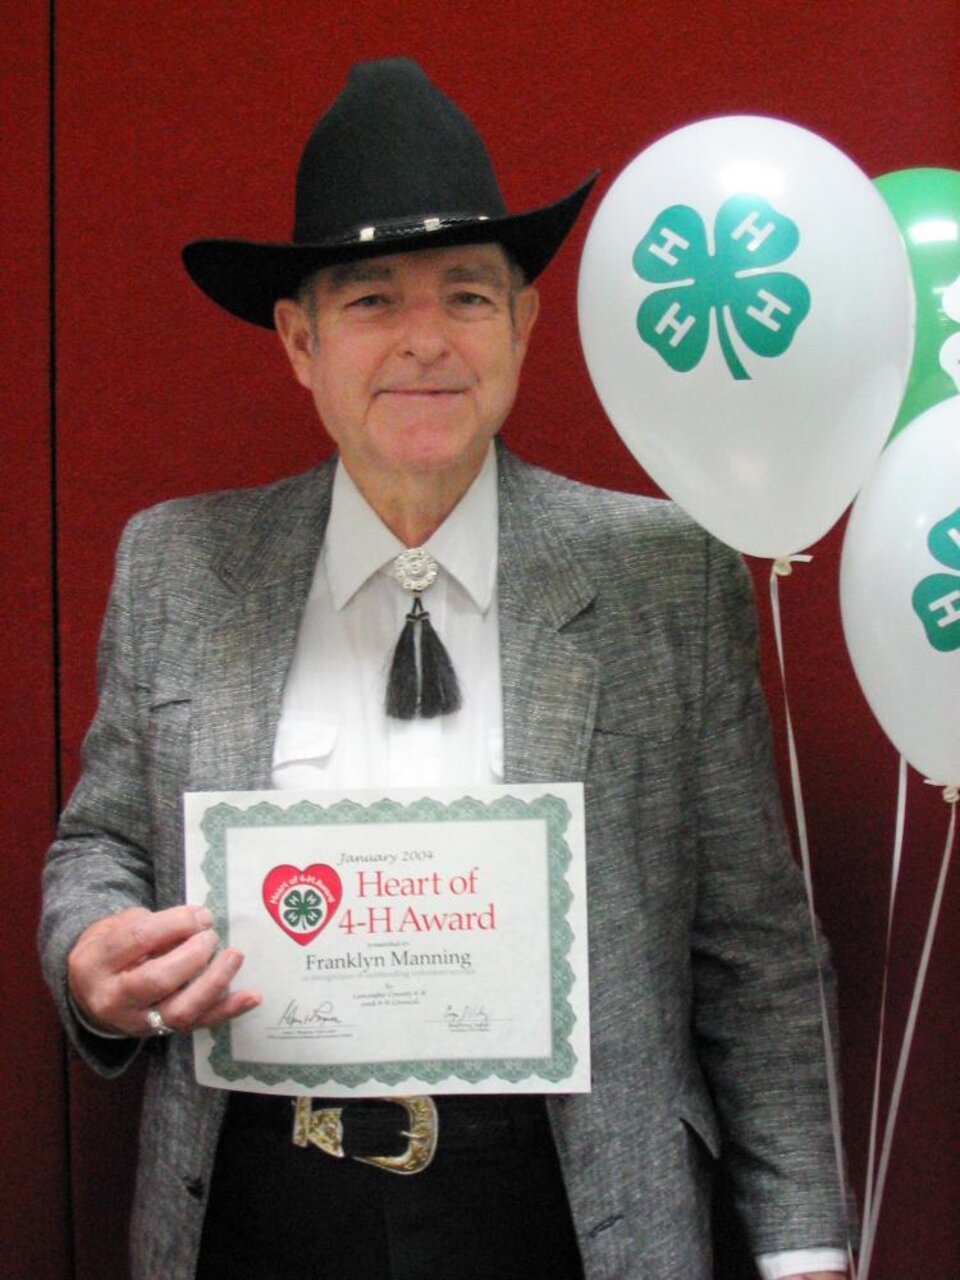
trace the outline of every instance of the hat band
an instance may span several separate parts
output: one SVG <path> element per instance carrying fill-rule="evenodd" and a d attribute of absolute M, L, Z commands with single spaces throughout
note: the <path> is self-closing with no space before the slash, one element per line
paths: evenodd
<path fill-rule="evenodd" d="M 299 227 L 294 230 L 293 243 L 305 247 L 320 245 L 327 247 L 361 245 L 381 241 L 387 243 L 409 237 L 420 236 L 461 226 L 480 224 L 491 220 L 491 214 L 456 214 L 429 216 L 414 219 L 392 220 L 351 229 L 346 233 L 331 235 L 326 231 L 311 233 L 309 227 Z"/>

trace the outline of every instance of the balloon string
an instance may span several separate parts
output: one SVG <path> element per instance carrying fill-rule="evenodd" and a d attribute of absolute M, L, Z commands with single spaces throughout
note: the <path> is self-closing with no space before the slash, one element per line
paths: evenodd
<path fill-rule="evenodd" d="M 951 813 L 941 866 L 933 901 L 921 958 L 916 977 L 891 1095 L 889 1110 L 887 1115 L 870 1220 L 864 1223 L 864 1244 L 861 1251 L 860 1280 L 867 1280 L 889 1163 L 894 1130 L 898 1113 L 922 995 L 941 909 L 947 875 L 956 838 L 958 798 L 958 787 L 946 787 L 943 798 L 951 805 Z"/>
<path fill-rule="evenodd" d="M 881 995 L 869 1137 L 868 1163 L 866 1172 L 861 1253 L 860 1280 L 866 1280 L 872 1248 L 872 1236 L 875 1227 L 873 1205 L 883 1055 L 886 1032 L 886 1018 L 894 913 L 903 849 L 907 792 L 907 762 L 901 754 L 899 761 L 896 823 L 892 862 L 890 893 Z"/>
<path fill-rule="evenodd" d="M 815 908 L 811 861 L 797 750 L 788 696 L 784 647 L 783 642 L 778 579 L 792 574 L 792 562 L 810 562 L 812 556 L 796 556 L 775 558 L 770 575 L 770 601 L 782 689 L 793 801 L 814 953 L 817 963 L 817 974 L 822 1030 L 825 1051 L 828 1092 L 839 1194 L 846 1201 L 846 1175 L 841 1126 L 838 1073 L 824 984 L 823 967 L 819 960 L 819 941 Z M 846 1245 L 849 1271 L 852 1280 L 856 1274 L 852 1243 L 848 1229 Z"/>

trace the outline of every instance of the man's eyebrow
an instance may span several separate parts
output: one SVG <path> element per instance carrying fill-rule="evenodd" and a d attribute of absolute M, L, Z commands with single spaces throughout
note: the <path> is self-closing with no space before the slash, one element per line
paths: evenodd
<path fill-rule="evenodd" d="M 389 263 L 367 263 L 358 261 L 328 267 L 327 280 L 332 291 L 358 283 L 381 282 L 391 279 L 393 275 L 393 269 Z"/>
<path fill-rule="evenodd" d="M 358 284 L 385 282 L 394 279 L 394 268 L 390 262 L 365 262 L 361 260 L 332 266 L 324 274 L 328 288 L 333 292 Z M 451 284 L 484 284 L 503 292 L 509 289 L 509 277 L 507 271 L 496 264 L 484 263 L 456 263 L 444 272 L 444 282 Z"/>
<path fill-rule="evenodd" d="M 505 292 L 509 285 L 509 279 L 505 270 L 493 264 L 487 264 L 467 265 L 453 265 L 445 274 L 445 280 L 449 283 L 486 284 Z"/>

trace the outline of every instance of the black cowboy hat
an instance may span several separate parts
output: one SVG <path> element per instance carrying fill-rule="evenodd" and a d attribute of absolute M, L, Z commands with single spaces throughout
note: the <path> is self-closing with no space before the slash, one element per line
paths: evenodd
<path fill-rule="evenodd" d="M 518 216 L 507 213 L 485 146 L 467 117 L 432 83 L 414 61 L 398 57 L 354 65 L 345 87 L 316 125 L 304 149 L 297 173 L 292 243 L 259 243 L 228 239 L 197 240 L 183 247 L 184 267 L 201 290 L 227 311 L 254 324 L 273 328 L 273 307 L 278 298 L 295 296 L 302 281 L 315 270 L 336 263 L 393 252 L 484 241 L 501 243 L 531 281 L 544 269 L 571 228 L 597 175 L 593 175 L 563 200 Z"/>

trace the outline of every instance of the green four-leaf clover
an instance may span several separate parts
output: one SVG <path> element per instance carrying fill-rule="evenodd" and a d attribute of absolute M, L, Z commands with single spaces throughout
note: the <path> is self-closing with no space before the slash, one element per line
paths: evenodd
<path fill-rule="evenodd" d="M 921 580 L 912 594 L 913 608 L 922 623 L 931 646 L 941 652 L 950 652 L 960 649 L 960 507 L 933 526 L 928 538 L 928 547 L 932 555 L 951 572 L 933 574 Z"/>
<path fill-rule="evenodd" d="M 778 357 L 786 351 L 810 307 L 810 292 L 802 280 L 788 273 L 768 269 L 791 255 L 800 241 L 796 223 L 776 211 L 764 198 L 741 193 L 727 200 L 720 208 L 714 226 L 715 252 L 709 250 L 704 222 L 697 210 L 682 204 L 663 209 L 633 253 L 633 268 L 645 282 L 668 286 L 652 292 L 643 302 L 636 317 L 639 334 L 676 372 L 688 372 L 702 360 L 709 339 L 711 311 L 716 313 L 718 339 L 731 375 L 739 381 L 751 378 L 734 349 L 730 332 L 735 330 L 744 344 L 759 357 Z"/>
<path fill-rule="evenodd" d="M 314 889 L 307 889 L 301 893 L 298 889 L 293 889 L 285 896 L 282 913 L 284 919 L 291 928 L 303 931 L 313 928 L 320 923 L 323 915 L 324 904 L 319 894 Z"/>

